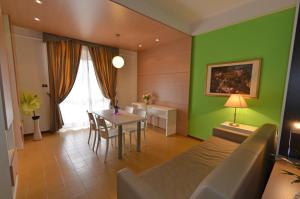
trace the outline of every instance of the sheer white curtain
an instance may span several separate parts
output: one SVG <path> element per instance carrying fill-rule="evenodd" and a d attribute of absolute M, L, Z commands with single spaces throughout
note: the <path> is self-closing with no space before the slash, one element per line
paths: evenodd
<path fill-rule="evenodd" d="M 109 107 L 110 100 L 104 97 L 98 85 L 92 61 L 87 47 L 83 46 L 82 51 L 81 58 L 77 76 L 73 87 L 70 93 L 64 101 L 60 105 L 61 110 L 64 123 L 64 128 L 84 128 L 88 126 L 88 117 L 86 111 L 97 111 L 110 108 Z"/>

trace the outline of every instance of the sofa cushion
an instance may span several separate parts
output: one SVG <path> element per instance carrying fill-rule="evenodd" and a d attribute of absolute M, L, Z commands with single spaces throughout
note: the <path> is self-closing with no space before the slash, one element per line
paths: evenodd
<path fill-rule="evenodd" d="M 189 198 L 201 181 L 218 165 L 236 149 L 240 144 L 233 142 L 216 137 L 211 137 L 206 141 L 194 147 L 186 152 L 163 164 L 159 166 L 153 168 L 143 173 L 139 176 L 142 181 L 151 186 L 151 188 L 163 198 L 167 199 L 169 198 L 176 199 L 176 198 L 180 199 Z"/>

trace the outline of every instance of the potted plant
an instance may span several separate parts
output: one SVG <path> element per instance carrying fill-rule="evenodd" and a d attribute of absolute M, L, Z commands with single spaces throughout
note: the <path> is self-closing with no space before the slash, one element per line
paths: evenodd
<path fill-rule="evenodd" d="M 300 183 L 300 175 L 297 174 L 293 172 L 286 170 L 282 170 L 282 173 L 286 175 L 293 176 L 293 181 L 292 179 L 291 184 L 296 184 Z M 298 170 L 300 170 L 300 163 L 299 161 L 293 160 L 294 161 L 284 158 L 280 158 L 290 164 L 295 168 Z M 294 149 L 295 150 L 293 150 L 296 156 L 299 157 L 300 152 L 299 151 Z M 300 199 L 300 192 L 298 193 L 294 196 L 294 199 Z"/>
<path fill-rule="evenodd" d="M 146 105 L 149 105 L 151 101 L 152 95 L 151 93 L 147 93 L 142 96 L 143 100 Z"/>
<path fill-rule="evenodd" d="M 40 140 L 42 139 L 41 130 L 40 132 L 39 122 L 40 116 L 36 115 L 36 110 L 40 108 L 40 101 L 39 97 L 35 94 L 27 92 L 23 92 L 20 98 L 20 108 L 23 114 L 28 115 L 29 115 L 33 114 L 32 118 L 34 122 L 34 133 L 33 140 Z"/>
<path fill-rule="evenodd" d="M 287 170 L 282 170 L 283 174 L 290 175 L 290 176 L 294 176 L 294 178 L 292 182 L 291 180 L 291 184 L 298 183 L 300 183 L 300 176 L 294 173 Z M 298 163 L 289 163 L 291 164 L 296 168 L 299 170 L 300 170 L 300 164 Z"/>

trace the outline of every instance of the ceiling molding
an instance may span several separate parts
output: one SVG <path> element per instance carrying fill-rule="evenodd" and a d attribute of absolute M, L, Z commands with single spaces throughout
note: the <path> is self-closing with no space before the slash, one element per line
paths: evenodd
<path fill-rule="evenodd" d="M 12 28 L 12 32 L 17 36 L 28 38 L 36 39 L 41 40 L 42 40 L 42 32 L 37 31 L 30 29 L 17 26 L 13 25 Z"/>
<path fill-rule="evenodd" d="M 153 4 L 151 4 L 151 1 L 139 0 L 110 0 L 113 2 L 128 8 L 139 13 L 143 15 L 151 18 L 157 21 L 166 25 L 182 32 L 190 35 L 191 33 L 190 24 L 185 23 L 183 20 L 169 13 L 165 10 L 163 10 L 157 6 Z"/>
<path fill-rule="evenodd" d="M 296 0 L 256 0 L 258 1 L 251 2 L 218 15 L 210 18 L 205 19 L 191 26 L 191 30 L 192 30 L 191 34 L 194 36 L 203 33 L 222 28 L 231 25 L 255 18 L 289 8 L 295 6 L 296 6 Z"/>
<path fill-rule="evenodd" d="M 278 11 L 286 9 L 291 7 L 296 6 L 296 0 L 248 0 L 241 3 L 223 10 L 223 11 L 218 13 L 214 13 L 209 17 L 204 18 L 194 23 L 189 23 L 181 17 L 176 16 L 166 9 L 161 8 L 157 5 L 151 1 L 131 0 L 110 0 L 153 19 L 185 33 L 194 36 L 203 33 L 222 28 L 231 25 L 235 24 L 258 17 L 262 16 Z"/>

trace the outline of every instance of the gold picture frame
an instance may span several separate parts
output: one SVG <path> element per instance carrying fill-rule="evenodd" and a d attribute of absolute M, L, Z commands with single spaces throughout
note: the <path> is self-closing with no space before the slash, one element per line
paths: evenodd
<path fill-rule="evenodd" d="M 241 94 L 245 97 L 250 98 L 258 98 L 259 84 L 260 78 L 260 74 L 262 59 L 255 59 L 251 60 L 241 61 L 220 63 L 214 64 L 207 64 L 206 79 L 205 95 L 210 96 L 228 96 L 231 94 Z"/>

